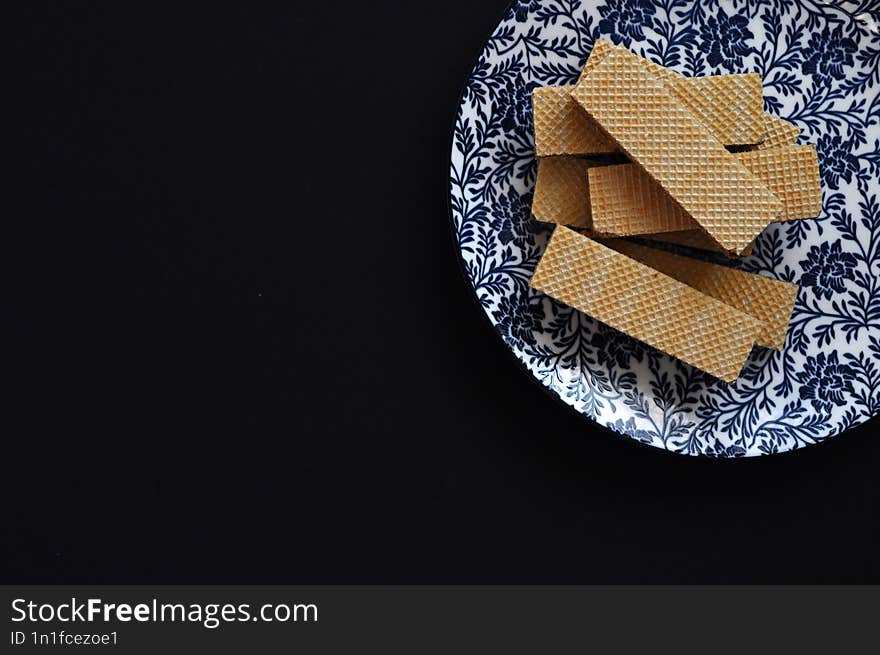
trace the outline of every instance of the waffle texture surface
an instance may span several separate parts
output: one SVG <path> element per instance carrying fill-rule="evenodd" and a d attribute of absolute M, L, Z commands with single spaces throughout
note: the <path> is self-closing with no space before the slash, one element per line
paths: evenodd
<path fill-rule="evenodd" d="M 815 146 L 787 145 L 769 149 L 761 149 L 737 154 L 736 157 L 782 201 L 783 209 L 777 220 L 793 220 L 817 217 L 821 213 L 822 201 L 821 183 L 817 152 Z"/>
<path fill-rule="evenodd" d="M 593 168 L 588 171 L 590 199 L 593 217 L 592 225 L 597 234 L 624 236 L 699 228 L 685 211 L 637 165 L 624 164 Z"/>
<path fill-rule="evenodd" d="M 760 150 L 795 144 L 801 131 L 801 129 L 790 122 L 767 113 L 763 115 L 764 130 L 763 139 L 756 147 Z"/>
<path fill-rule="evenodd" d="M 799 130 L 790 123 L 763 111 L 763 97 L 762 80 L 759 74 L 751 73 L 690 78 L 638 56 L 639 63 L 660 79 L 675 96 L 684 103 L 726 146 L 756 145 L 762 141 L 768 131 L 783 138 L 790 134 L 790 128 L 795 128 L 795 139 Z M 617 50 L 630 51 L 601 39 L 596 41 L 578 80 L 578 84 L 609 54 Z M 725 117 L 719 117 L 718 111 L 725 113 Z M 724 107 L 729 103 L 730 109 Z"/>
<path fill-rule="evenodd" d="M 594 45 L 582 70 L 577 81 L 579 82 L 601 62 L 607 54 L 619 47 L 603 39 L 595 40 Z"/>
<path fill-rule="evenodd" d="M 589 171 L 589 191 L 593 208 L 593 227 L 597 233 L 622 236 L 691 230 L 699 230 L 699 226 L 637 165 L 623 164 L 599 168 Z M 775 221 L 816 218 L 821 213 L 822 197 L 817 154 L 814 146 L 782 146 L 778 148 L 737 153 L 733 155 L 742 164 L 782 202 L 782 210 Z M 697 237 L 703 249 L 718 249 L 708 236 Z"/>
<path fill-rule="evenodd" d="M 597 163 L 568 156 L 539 157 L 537 177 L 532 204 L 532 214 L 539 221 L 584 228 L 592 228 L 590 196 L 587 185 L 587 171 Z"/>
<path fill-rule="evenodd" d="M 572 95 L 634 161 L 640 164 L 721 247 L 732 253 L 739 254 L 781 211 L 781 202 L 721 145 L 695 117 L 667 92 L 660 82 L 638 62 L 638 58 L 625 51 L 617 50 L 610 54 L 572 90 Z"/>
<path fill-rule="evenodd" d="M 631 52 L 622 46 L 613 44 L 603 39 L 598 39 L 595 42 L 592 50 L 579 76 L 577 83 L 579 83 L 600 63 L 604 60 L 607 55 L 613 52 L 618 51 Z M 642 57 L 638 57 L 639 61 L 646 69 L 665 82 L 684 79 L 684 76 L 672 70 L 650 61 Z"/>
<path fill-rule="evenodd" d="M 756 343 L 769 348 L 780 349 L 784 347 L 788 326 L 798 291 L 796 284 L 775 280 L 756 274 L 679 255 L 637 244 L 621 239 L 615 239 L 607 242 L 612 248 L 705 294 L 710 296 L 758 319 L 763 324 Z"/>
<path fill-rule="evenodd" d="M 680 78 L 666 82 L 667 87 L 710 131 L 723 145 L 740 145 L 755 144 L 761 141 L 764 135 L 762 78 L 758 73 L 713 76 L 697 78 Z"/>
<path fill-rule="evenodd" d="M 531 281 L 532 287 L 599 320 L 604 323 L 723 380 L 734 382 L 742 368 L 761 329 L 761 323 L 757 319 L 572 230 L 557 226 Z"/>
<path fill-rule="evenodd" d="M 582 155 L 612 153 L 618 150 L 617 145 L 585 113 L 571 97 L 572 86 L 547 86 L 534 88 L 532 94 L 535 148 L 537 156 L 562 155 Z"/>

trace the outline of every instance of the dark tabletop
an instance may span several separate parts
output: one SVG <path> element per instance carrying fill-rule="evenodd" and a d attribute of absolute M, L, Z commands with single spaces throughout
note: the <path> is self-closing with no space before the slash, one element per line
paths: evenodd
<path fill-rule="evenodd" d="M 613 436 L 561 406 L 521 372 L 475 302 L 459 268 L 447 206 L 449 139 L 461 85 L 506 3 L 460 0 L 439 2 L 299 2 L 278 10 L 159 9 L 127 3 L 83 4 L 36 10 L 12 23 L 20 92 L 6 94 L 25 110 L 13 128 L 27 148 L 16 164 L 27 205 L 3 216 L 2 263 L 5 400 L 3 479 L 8 486 L 0 531 L 7 582 L 501 582 L 880 582 L 876 535 L 880 446 L 875 422 L 803 452 L 751 461 L 718 462 L 671 456 Z"/>

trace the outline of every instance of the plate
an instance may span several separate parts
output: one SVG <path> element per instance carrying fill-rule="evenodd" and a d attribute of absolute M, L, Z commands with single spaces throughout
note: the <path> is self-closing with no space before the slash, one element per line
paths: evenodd
<path fill-rule="evenodd" d="M 454 127 L 450 167 L 451 221 L 466 278 L 498 334 L 537 382 L 585 417 L 633 440 L 680 454 L 725 457 L 759 456 L 793 450 L 829 439 L 877 414 L 880 409 L 880 48 L 880 3 L 876 0 L 825 2 L 818 0 L 514 0 L 488 40 L 466 82 Z M 784 351 L 754 349 L 736 385 L 726 384 L 623 335 L 527 287 L 550 231 L 530 221 L 531 193 L 535 179 L 530 92 L 534 86 L 574 83 L 595 39 L 602 37 L 689 76 L 754 71 L 763 73 L 766 109 L 802 127 L 801 143 L 817 144 L 823 185 L 823 211 L 819 219 L 773 224 L 758 237 L 753 254 L 741 262 L 743 269 L 801 284 Z"/>

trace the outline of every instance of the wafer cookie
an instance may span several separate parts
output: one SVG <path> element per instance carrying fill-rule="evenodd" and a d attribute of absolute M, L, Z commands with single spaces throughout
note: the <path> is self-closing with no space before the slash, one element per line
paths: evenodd
<path fill-rule="evenodd" d="M 760 150 L 795 144 L 801 131 L 799 127 L 790 122 L 767 113 L 763 114 L 764 132 L 762 141 L 757 145 L 757 149 Z"/>
<path fill-rule="evenodd" d="M 764 134 L 762 77 L 755 73 L 691 78 L 681 78 L 665 82 L 667 87 L 713 134 L 723 144 L 727 146 L 753 144 L 761 141 Z"/>
<path fill-rule="evenodd" d="M 785 120 L 777 117 L 767 112 L 762 112 L 762 133 L 758 139 L 753 142 L 755 148 L 762 149 L 795 143 L 800 132 L 800 128 Z M 602 39 L 595 41 L 592 51 L 578 79 L 578 83 L 610 53 L 616 49 L 625 49 Z M 643 58 L 639 58 L 641 63 L 665 83 L 686 80 L 712 79 L 725 76 L 710 76 L 706 78 L 689 78 L 677 72 Z M 730 146 L 743 146 L 747 144 L 725 143 Z"/>
<path fill-rule="evenodd" d="M 783 209 L 777 220 L 792 220 L 817 217 L 821 213 L 822 203 L 821 181 L 817 154 L 815 146 L 787 145 L 769 149 L 762 149 L 736 154 L 737 159 L 744 165 L 775 195 L 782 201 Z"/>
<path fill-rule="evenodd" d="M 689 78 L 639 56 L 639 63 L 661 80 L 672 94 L 682 102 L 724 145 L 731 146 L 759 143 L 763 137 L 765 128 L 763 112 L 763 93 L 761 76 L 755 73 L 723 75 Z M 578 83 L 612 51 L 625 49 L 601 39 L 595 42 L 593 49 L 579 77 Z"/>
<path fill-rule="evenodd" d="M 579 155 L 600 154 L 617 152 L 617 146 L 584 112 L 570 96 L 573 86 L 547 86 L 535 88 L 532 95 L 535 147 L 537 156 L 562 155 Z"/>
<path fill-rule="evenodd" d="M 669 195 L 639 167 L 633 164 L 623 164 L 589 170 L 589 191 L 593 212 L 593 228 L 599 233 L 626 236 L 699 229 L 698 225 L 671 199 Z M 758 150 L 733 154 L 744 166 L 782 202 L 782 210 L 775 220 L 780 221 L 817 217 L 821 211 L 822 197 L 817 155 L 814 146 L 784 146 L 767 150 Z M 711 240 L 699 239 L 703 245 L 711 244 Z"/>
<path fill-rule="evenodd" d="M 702 78 L 678 78 L 669 83 L 672 92 L 723 144 L 731 146 L 744 143 L 758 143 L 764 131 L 760 110 L 762 96 L 759 83 L 756 93 L 753 83 L 741 81 L 752 76 L 731 75 Z M 606 154 L 618 151 L 617 144 L 602 131 L 571 97 L 573 85 L 536 87 L 532 94 L 535 147 L 537 156 Z M 711 99 L 725 94 L 731 96 L 717 104 Z M 649 70 L 655 70 L 655 65 L 641 59 Z"/>
<path fill-rule="evenodd" d="M 604 57 L 618 47 L 619 47 L 603 39 L 596 40 L 585 64 L 579 76 L 578 83 L 597 65 L 601 62 Z"/>
<path fill-rule="evenodd" d="M 719 75 L 703 78 L 687 78 L 640 57 L 640 64 L 666 82 L 693 82 L 694 90 L 676 88 L 675 92 L 718 137 L 726 146 L 742 143 L 740 132 L 756 132 L 754 143 L 759 141 L 763 128 L 756 129 L 750 124 L 759 119 L 751 115 L 761 111 L 762 101 L 760 81 L 757 88 L 741 75 Z M 532 93 L 532 114 L 535 128 L 535 153 L 540 157 L 552 155 L 585 155 L 604 154 L 617 151 L 617 146 L 571 97 L 572 85 L 538 87 Z M 600 38 L 595 44 L 581 74 L 581 79 L 600 63 L 608 53 L 624 49 Z M 706 98 L 716 98 L 731 105 L 715 104 Z M 740 126 L 730 123 L 743 119 L 747 125 Z M 729 143 L 724 139 L 733 134 L 735 140 Z"/>
<path fill-rule="evenodd" d="M 589 181 L 588 190 L 594 218 L 590 223 L 597 233 L 624 236 L 693 229 L 699 229 L 689 215 L 637 165 L 631 164 L 597 167 L 586 171 Z"/>
<path fill-rule="evenodd" d="M 537 177 L 532 204 L 532 214 L 538 221 L 585 228 L 592 228 L 590 200 L 587 184 L 587 171 L 597 163 L 568 156 L 539 157 Z"/>
<path fill-rule="evenodd" d="M 798 291 L 797 285 L 732 268 L 698 260 L 637 244 L 621 239 L 614 239 L 607 242 L 610 247 L 699 291 L 758 319 L 763 324 L 755 343 L 770 348 L 780 349 L 784 347 L 789 322 Z"/>
<path fill-rule="evenodd" d="M 695 289 L 569 229 L 557 226 L 531 281 L 532 287 L 599 320 L 604 323 L 723 380 L 733 382 L 742 368 L 761 329 L 760 321 Z"/>
<path fill-rule="evenodd" d="M 781 202 L 722 146 L 694 116 L 687 110 L 639 63 L 636 56 L 621 49 L 608 54 L 602 62 L 574 88 L 572 95 L 633 160 L 639 163 L 711 237 L 729 252 L 740 253 L 768 223 L 775 219 L 781 209 Z"/>
<path fill-rule="evenodd" d="M 594 42 L 592 50 L 580 74 L 577 82 L 580 83 L 607 55 L 616 50 L 623 50 L 629 52 L 622 46 L 613 44 L 603 39 L 599 39 Z M 651 72 L 665 82 L 686 78 L 682 75 L 644 58 L 639 57 L 640 63 L 644 66 Z"/>
<path fill-rule="evenodd" d="M 536 156 L 540 157 L 554 155 L 588 155 L 618 152 L 617 144 L 605 134 L 571 97 L 574 85 L 539 87 L 533 91 L 532 99 Z M 597 40 L 580 75 L 589 70 L 616 46 L 604 40 Z"/>

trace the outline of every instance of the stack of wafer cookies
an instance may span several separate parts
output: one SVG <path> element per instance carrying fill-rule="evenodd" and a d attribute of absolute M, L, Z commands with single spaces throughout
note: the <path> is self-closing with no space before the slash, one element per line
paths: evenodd
<path fill-rule="evenodd" d="M 575 85 L 537 88 L 532 95 L 538 172 L 532 210 L 535 220 L 558 225 L 532 279 L 532 287 L 654 347 L 725 381 L 734 383 L 753 346 L 782 349 L 798 286 L 643 245 L 646 239 L 720 252 L 733 259 L 750 252 L 753 240 L 771 222 L 815 218 L 821 211 L 821 187 L 815 147 L 795 144 L 800 129 L 763 111 L 762 80 L 756 73 L 687 78 L 604 41 L 597 41 Z M 639 236 L 641 245 L 627 240 Z"/>

